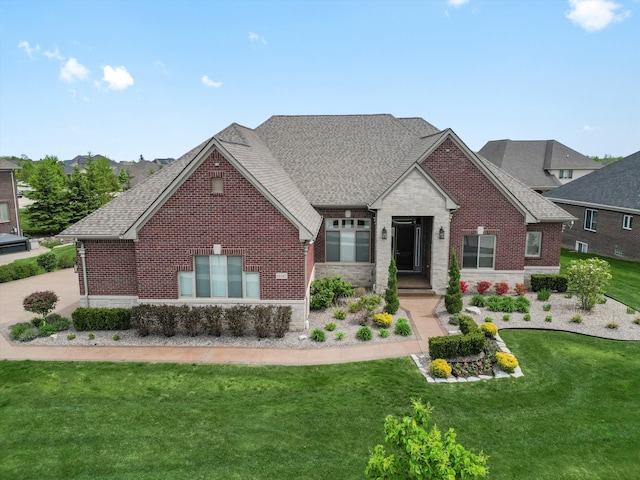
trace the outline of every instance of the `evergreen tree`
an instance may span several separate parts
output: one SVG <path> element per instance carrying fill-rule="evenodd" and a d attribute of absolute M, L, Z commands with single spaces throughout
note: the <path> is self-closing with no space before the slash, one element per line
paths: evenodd
<path fill-rule="evenodd" d="M 99 201 L 100 207 L 112 199 L 111 193 L 116 192 L 120 190 L 120 185 L 116 176 L 112 171 L 110 161 L 107 157 L 99 156 L 93 157 L 89 156 L 86 169 L 86 173 L 91 191 L 95 194 Z"/>
<path fill-rule="evenodd" d="M 91 213 L 101 206 L 98 198 L 95 193 L 91 190 L 88 179 L 86 174 L 82 172 L 76 167 L 74 167 L 69 183 L 67 195 L 67 204 L 69 224 L 73 224 Z"/>
<path fill-rule="evenodd" d="M 122 168 L 119 173 L 118 177 L 118 181 L 122 190 L 125 191 L 131 188 L 131 177 L 128 170 L 126 168 Z"/>
<path fill-rule="evenodd" d="M 396 313 L 399 307 L 399 303 L 397 281 L 397 269 L 395 259 L 391 257 L 391 260 L 388 271 L 389 272 L 388 279 L 388 283 L 387 288 L 385 292 L 385 303 L 386 301 L 385 310 L 386 312 L 392 314 Z"/>
<path fill-rule="evenodd" d="M 57 234 L 68 225 L 68 213 L 66 193 L 67 181 L 62 164 L 55 156 L 47 156 L 36 164 L 33 172 L 30 177 L 30 184 L 33 189 L 25 194 L 35 202 L 27 207 L 29 218 L 30 228 L 29 233 L 36 233 Z"/>
<path fill-rule="evenodd" d="M 459 313 L 462 309 L 462 294 L 460 284 L 460 272 L 455 249 L 452 249 L 451 261 L 449 271 L 449 281 L 447 289 L 447 293 L 445 296 L 445 305 L 447 312 L 452 314 Z"/>

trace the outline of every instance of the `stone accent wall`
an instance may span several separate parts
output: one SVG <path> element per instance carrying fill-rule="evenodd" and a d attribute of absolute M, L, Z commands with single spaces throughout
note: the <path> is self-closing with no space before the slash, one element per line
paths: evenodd
<path fill-rule="evenodd" d="M 562 237 L 562 242 L 567 248 L 575 249 L 576 240 L 588 244 L 588 252 L 630 260 L 640 261 L 640 215 L 633 215 L 633 225 L 632 230 L 626 230 L 622 228 L 623 217 L 625 213 L 597 208 L 598 216 L 596 233 L 584 229 L 585 210 L 589 207 L 577 206 L 555 202 L 562 208 L 577 218 L 573 225 L 566 225 Z M 621 252 L 622 256 L 615 254 Z"/>
<path fill-rule="evenodd" d="M 349 282 L 356 287 L 372 288 L 374 282 L 375 268 L 375 264 L 365 263 L 317 263 L 315 266 L 315 272 L 316 278 L 332 277 L 338 275 L 344 280 Z"/>
<path fill-rule="evenodd" d="M 444 294 L 447 284 L 449 245 L 449 212 L 446 207 L 445 200 L 442 196 L 427 180 L 422 174 L 415 170 L 407 175 L 383 200 L 383 204 L 377 213 L 377 221 L 375 235 L 379 247 L 376 251 L 376 275 L 375 282 L 377 292 L 383 293 L 386 288 L 388 280 L 388 269 L 391 258 L 391 244 L 392 218 L 396 216 L 412 216 L 433 217 L 431 264 L 431 280 L 432 288 L 439 294 Z M 438 233 L 441 226 L 445 229 L 445 240 L 438 239 Z M 388 236 L 386 240 L 381 239 L 382 228 L 387 228 Z"/>

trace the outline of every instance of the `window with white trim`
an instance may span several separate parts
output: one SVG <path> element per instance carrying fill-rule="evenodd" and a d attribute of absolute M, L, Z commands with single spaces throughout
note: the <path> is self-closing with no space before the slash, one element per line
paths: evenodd
<path fill-rule="evenodd" d="M 569 169 L 561 169 L 559 173 L 559 178 L 562 179 L 572 179 L 573 175 L 573 170 Z"/>
<path fill-rule="evenodd" d="M 623 218 L 622 228 L 626 230 L 632 230 L 633 216 L 629 215 L 624 215 Z"/>
<path fill-rule="evenodd" d="M 586 230 L 595 232 L 597 228 L 597 224 L 598 212 L 597 210 L 589 209 L 585 209 L 584 229 Z"/>
<path fill-rule="evenodd" d="M 193 258 L 195 267 L 193 272 L 178 272 L 179 293 L 180 297 L 215 298 L 259 298 L 260 294 L 259 272 L 244 272 L 242 268 L 242 256 L 212 255 L 198 255 Z"/>
<path fill-rule="evenodd" d="M 325 235 L 325 258 L 327 262 L 370 262 L 370 253 L 371 219 L 347 218 L 345 219 L 327 219 L 325 223 L 326 232 Z"/>
<path fill-rule="evenodd" d="M 541 253 L 541 246 L 542 232 L 526 232 L 526 238 L 525 257 L 540 257 Z"/>
<path fill-rule="evenodd" d="M 576 251 L 582 253 L 588 253 L 588 244 L 583 242 L 577 241 L 576 240 L 575 249 Z"/>
<path fill-rule="evenodd" d="M 476 269 L 488 268 L 490 269 L 494 268 L 495 260 L 495 251 L 496 235 L 464 235 L 463 246 L 463 258 L 462 267 Z"/>
<path fill-rule="evenodd" d="M 9 216 L 9 204 L 4 202 L 0 204 L 0 223 L 5 223 L 10 221 Z"/>

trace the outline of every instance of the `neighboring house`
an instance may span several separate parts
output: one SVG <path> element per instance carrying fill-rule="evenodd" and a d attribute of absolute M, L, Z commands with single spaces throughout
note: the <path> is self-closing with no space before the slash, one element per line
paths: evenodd
<path fill-rule="evenodd" d="M 95 306 L 123 306 L 141 303 L 202 304 L 251 304 L 292 305 L 294 329 L 302 329 L 307 315 L 311 280 L 336 274 L 356 285 L 385 291 L 391 257 L 395 258 L 399 271 L 423 280 L 439 295 L 446 290 L 451 249 L 457 250 L 463 280 L 474 283 L 479 280 L 521 282 L 532 272 L 558 272 L 563 222 L 575 219 L 569 214 L 470 150 L 450 128 L 440 131 L 421 118 L 396 118 L 390 115 L 355 115 L 347 116 L 274 116 L 253 130 L 234 123 L 59 235 L 77 239 L 81 304 Z"/>
<path fill-rule="evenodd" d="M 88 155 L 78 155 L 70 160 L 65 160 L 62 162 L 64 171 L 67 176 L 70 177 L 72 173 L 74 168 L 77 167 L 81 172 L 85 171 L 90 158 Z M 116 170 L 118 166 L 118 163 L 112 160 L 108 159 L 110 163 L 111 169 L 117 174 Z M 92 159 L 96 160 L 100 158 L 108 158 L 98 154 L 90 156 Z"/>
<path fill-rule="evenodd" d="M 538 141 L 525 141 L 497 140 L 486 143 L 478 153 L 482 156 L 517 178 L 531 188 L 540 193 L 551 190 L 588 174 L 602 167 L 599 163 L 554 140 Z"/>
<path fill-rule="evenodd" d="M 565 230 L 563 236 L 563 244 L 578 251 L 595 253 L 608 256 L 640 261 L 640 151 L 623 159 L 608 165 L 599 170 L 544 195 L 579 219 Z"/>
<path fill-rule="evenodd" d="M 15 171 L 20 169 L 14 164 L 0 158 L 0 254 L 27 250 L 31 249 L 28 239 L 22 236 L 19 213 L 19 207 L 17 191 L 17 182 Z"/>

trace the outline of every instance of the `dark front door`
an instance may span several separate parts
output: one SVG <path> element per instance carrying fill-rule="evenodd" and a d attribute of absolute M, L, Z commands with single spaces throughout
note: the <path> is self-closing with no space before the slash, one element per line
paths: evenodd
<path fill-rule="evenodd" d="M 412 271 L 414 267 L 415 235 L 415 225 L 411 224 L 396 224 L 396 235 L 395 244 L 396 250 L 395 254 L 397 269 L 400 271 Z"/>

